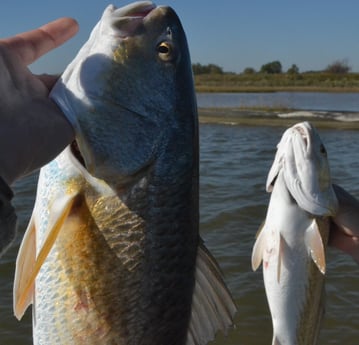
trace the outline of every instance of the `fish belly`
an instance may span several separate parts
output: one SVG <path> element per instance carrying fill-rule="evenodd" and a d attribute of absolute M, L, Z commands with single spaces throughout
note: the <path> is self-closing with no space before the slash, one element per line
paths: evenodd
<path fill-rule="evenodd" d="M 130 331 L 135 329 L 136 316 L 129 311 L 137 309 L 132 307 L 136 300 L 136 295 L 140 265 L 134 265 L 130 258 L 127 263 L 120 259 L 110 246 L 96 224 L 94 219 L 88 209 L 84 198 L 80 195 L 72 212 L 62 228 L 54 246 L 42 268 L 36 280 L 36 292 L 34 314 L 34 344 L 132 344 Z M 131 241 L 127 242 L 127 250 L 136 252 L 136 241 L 141 242 L 141 235 L 132 233 Z"/>
<path fill-rule="evenodd" d="M 318 270 L 309 253 L 304 241 L 293 241 L 293 238 L 284 236 L 284 234 L 281 241 L 281 251 L 280 276 L 278 280 L 277 268 L 278 260 L 273 257 L 263 269 L 264 282 L 273 325 L 273 344 L 308 345 L 312 345 L 316 344 L 324 311 L 324 275 Z M 318 219 L 319 228 L 322 235 L 323 241 L 326 245 L 328 236 L 329 226 L 328 219 Z"/>
<path fill-rule="evenodd" d="M 48 220 L 48 205 L 60 187 L 80 190 L 51 250 L 36 279 L 34 303 L 33 332 L 35 345 L 46 344 L 89 344 L 148 345 L 167 344 L 180 345 L 185 344 L 189 325 L 194 284 L 194 274 L 198 243 L 196 227 L 191 215 L 193 206 L 189 203 L 182 205 L 183 193 L 190 194 L 190 188 L 183 188 L 181 181 L 173 185 L 180 190 L 172 191 L 170 187 L 163 191 L 156 187 L 156 195 L 148 196 L 142 189 L 144 182 L 121 198 L 109 188 L 105 194 L 83 181 L 79 182 L 64 170 L 57 173 L 52 162 L 52 167 L 43 169 L 39 184 L 37 213 L 41 213 L 37 247 L 41 247 Z M 158 207 L 148 207 L 149 201 L 158 203 Z M 171 203 L 167 202 L 167 196 L 171 198 Z"/>

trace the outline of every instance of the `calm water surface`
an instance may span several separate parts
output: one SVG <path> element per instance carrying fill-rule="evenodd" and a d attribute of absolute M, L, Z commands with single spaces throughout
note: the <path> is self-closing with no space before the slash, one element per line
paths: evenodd
<path fill-rule="evenodd" d="M 202 125 L 201 130 L 202 153 L 201 158 L 201 206 L 202 232 L 208 246 L 219 260 L 224 271 L 229 285 L 236 299 L 239 309 L 236 321 L 237 328 L 230 333 L 228 339 L 219 339 L 215 344 L 229 345 L 242 344 L 271 344 L 272 333 L 270 317 L 264 292 L 261 269 L 254 273 L 251 270 L 250 257 L 256 231 L 264 218 L 269 196 L 265 191 L 265 179 L 275 154 L 275 147 L 283 132 L 284 128 L 270 128 L 258 127 L 242 128 L 235 126 Z M 327 309 L 319 344 L 359 344 L 359 320 L 357 313 L 359 306 L 359 281 L 358 266 L 349 258 L 333 249 L 329 249 L 327 276 Z M 329 130 L 319 132 L 327 148 L 334 182 L 340 184 L 354 195 L 359 198 L 359 161 L 358 157 L 359 143 L 359 132 L 351 131 L 344 132 Z"/>
<path fill-rule="evenodd" d="M 200 125 L 201 151 L 201 230 L 202 236 L 223 269 L 226 279 L 239 307 L 235 329 L 229 332 L 228 337 L 219 336 L 213 344 L 220 345 L 271 345 L 272 332 L 270 317 L 263 285 L 261 270 L 255 273 L 251 271 L 250 257 L 256 231 L 264 218 L 269 197 L 265 190 L 266 176 L 274 157 L 276 145 L 285 128 L 244 127 L 219 125 Z M 339 344 L 354 345 L 359 344 L 359 273 L 358 267 L 350 258 L 333 249 L 329 249 L 326 290 L 327 290 L 326 313 L 319 344 Z M 346 131 L 322 130 L 320 133 L 328 151 L 334 182 L 338 183 L 359 198 L 359 158 L 359 131 Z M 1 277 L 0 292 L 0 345 L 31 345 L 31 320 L 29 311 L 23 321 L 17 322 L 12 315 L 12 283 L 14 268 L 14 261 L 17 249 L 16 245 L 0 262 Z M 20 228 L 23 232 L 30 215 L 34 198 L 35 178 L 31 177 L 18 183 L 16 202 L 20 219 Z"/>
<path fill-rule="evenodd" d="M 274 93 L 201 93 L 197 95 L 198 106 L 206 108 L 211 107 L 269 107 L 286 108 L 302 110 L 319 111 L 332 111 L 355 112 L 359 111 L 359 93 L 330 93 L 308 92 L 276 92 Z"/>

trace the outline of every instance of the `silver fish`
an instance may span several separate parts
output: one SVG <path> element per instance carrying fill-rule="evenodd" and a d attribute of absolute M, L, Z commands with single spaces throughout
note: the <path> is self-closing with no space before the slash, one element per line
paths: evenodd
<path fill-rule="evenodd" d="M 325 252 L 329 231 L 329 217 L 334 215 L 338 207 L 337 200 L 332 187 L 328 162 L 326 151 L 316 130 L 307 121 L 295 125 L 287 130 L 280 141 L 276 155 L 267 180 L 267 191 L 272 191 L 265 221 L 254 245 L 252 256 L 252 267 L 255 271 L 263 261 L 263 273 L 265 288 L 273 323 L 273 345 L 303 345 L 316 344 L 324 309 L 324 276 L 326 267 Z"/>
<path fill-rule="evenodd" d="M 17 258 L 14 291 L 14 309 L 16 317 L 21 318 L 27 307 L 33 302 L 33 328 L 34 344 L 81 344 L 162 345 L 207 344 L 219 329 L 225 331 L 232 323 L 236 308 L 216 262 L 204 246 L 199 235 L 198 182 L 198 120 L 190 58 L 183 28 L 175 12 L 170 7 L 156 7 L 151 1 L 134 3 L 118 9 L 110 5 L 77 56 L 65 71 L 51 95 L 73 124 L 76 131 L 76 141 L 41 170 L 34 210 Z"/>

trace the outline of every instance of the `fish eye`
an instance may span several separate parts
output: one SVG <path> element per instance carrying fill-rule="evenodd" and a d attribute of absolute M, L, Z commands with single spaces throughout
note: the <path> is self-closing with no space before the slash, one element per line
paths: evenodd
<path fill-rule="evenodd" d="M 174 60 L 175 56 L 173 45 L 168 42 L 161 42 L 157 47 L 157 51 L 159 56 L 161 60 L 169 62 L 170 61 Z"/>
<path fill-rule="evenodd" d="M 158 47 L 158 52 L 161 54 L 169 54 L 171 50 L 171 48 L 169 44 L 165 42 L 162 42 Z"/>

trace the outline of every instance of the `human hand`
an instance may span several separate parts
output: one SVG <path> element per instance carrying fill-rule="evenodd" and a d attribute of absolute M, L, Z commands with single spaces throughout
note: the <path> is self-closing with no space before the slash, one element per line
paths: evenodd
<path fill-rule="evenodd" d="M 0 39 L 0 176 L 9 184 L 45 164 L 54 157 L 67 145 L 72 141 L 74 134 L 72 127 L 56 104 L 48 98 L 49 92 L 56 81 L 57 77 L 48 75 L 36 76 L 30 72 L 27 66 L 49 51 L 59 46 L 76 34 L 78 27 L 76 21 L 70 18 L 60 18 L 41 27 L 6 39 Z"/>
<path fill-rule="evenodd" d="M 359 264 L 359 201 L 356 199 L 342 188 L 336 185 L 333 185 L 337 197 L 339 202 L 339 209 L 337 215 L 332 220 L 330 230 L 329 244 L 339 249 L 352 256 L 355 261 Z"/>

